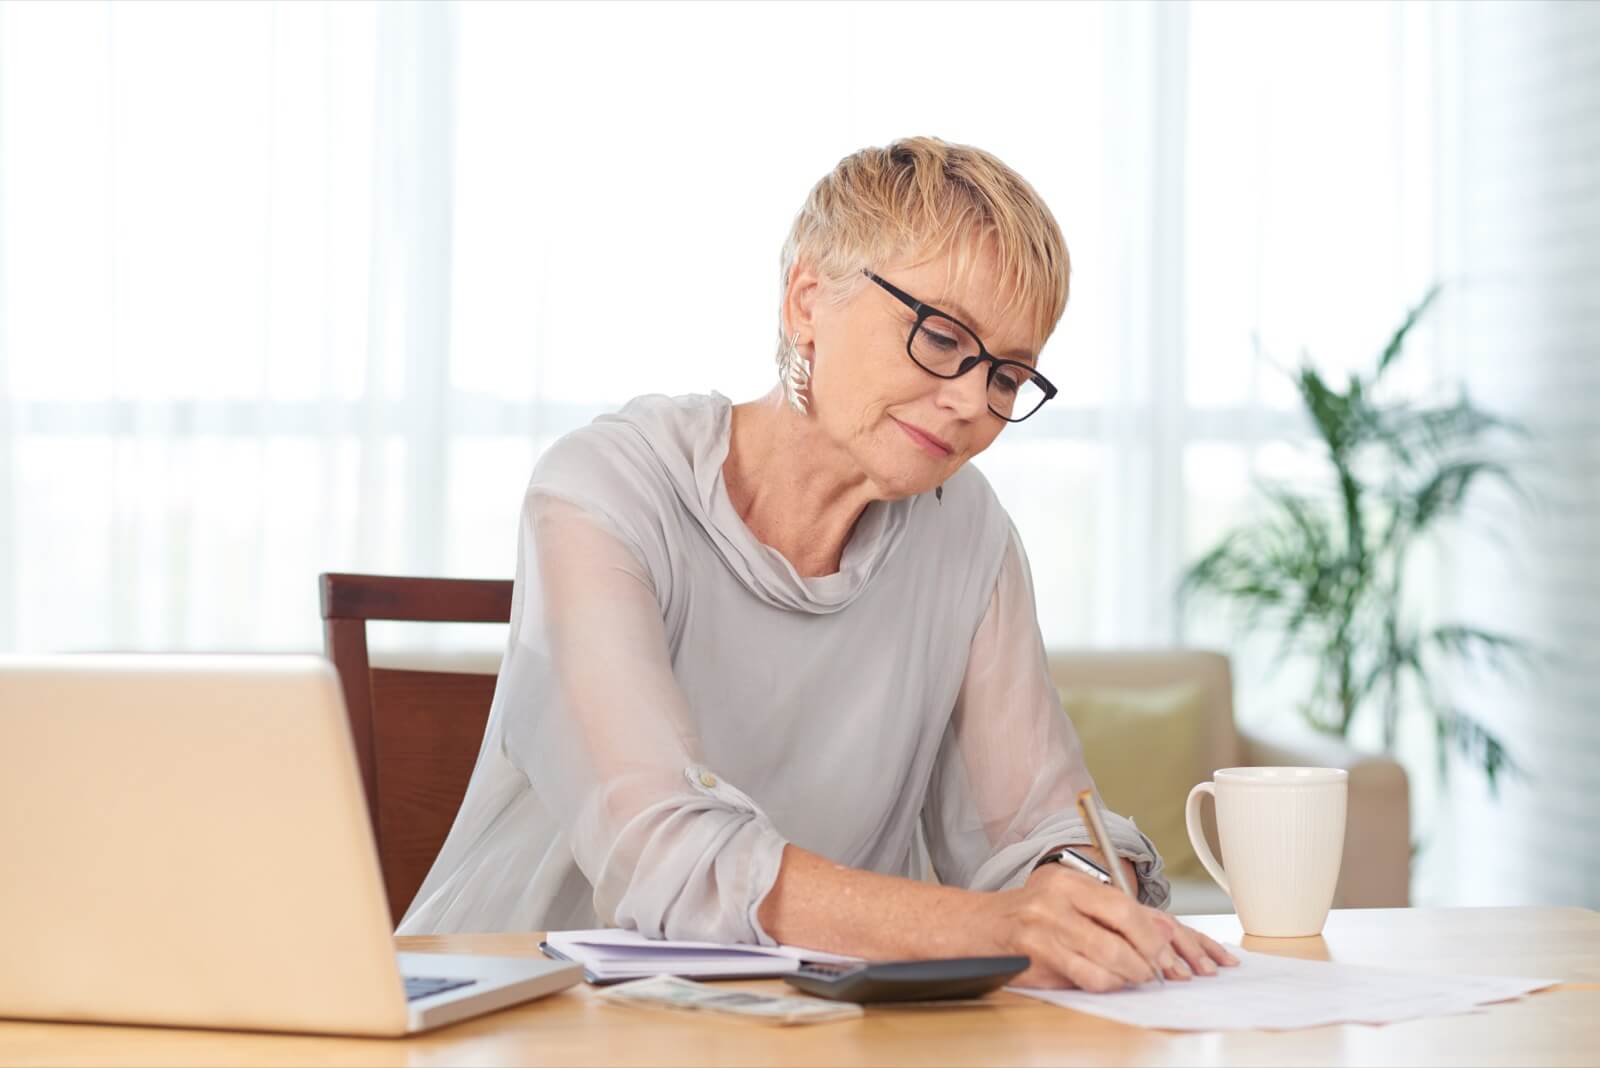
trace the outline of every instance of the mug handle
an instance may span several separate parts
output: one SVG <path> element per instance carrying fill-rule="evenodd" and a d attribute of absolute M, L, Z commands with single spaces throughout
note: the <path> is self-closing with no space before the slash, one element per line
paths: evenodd
<path fill-rule="evenodd" d="M 1214 805 L 1216 800 L 1213 782 L 1207 781 L 1195 785 L 1188 795 L 1185 812 L 1188 835 L 1197 856 L 1206 870 L 1224 892 L 1231 896 L 1231 890 L 1223 869 L 1212 853 L 1202 830 L 1200 819 L 1200 806 L 1202 795 L 1210 794 Z"/>

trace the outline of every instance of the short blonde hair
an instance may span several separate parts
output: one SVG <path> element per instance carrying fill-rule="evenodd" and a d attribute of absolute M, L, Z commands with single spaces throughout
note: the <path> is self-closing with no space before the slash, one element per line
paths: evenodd
<path fill-rule="evenodd" d="M 782 307 L 795 264 L 803 259 L 822 276 L 827 300 L 844 302 L 866 282 L 861 268 L 876 270 L 910 256 L 920 263 L 950 251 L 954 267 L 946 283 L 952 293 L 965 286 L 978 251 L 987 243 L 996 253 L 1004 316 L 1020 305 L 1032 316 L 1033 337 L 1040 346 L 1050 336 L 1064 311 L 1069 293 L 1070 261 L 1065 241 L 1051 212 L 1031 186 L 1006 164 L 983 150 L 930 137 L 910 137 L 882 147 L 865 148 L 846 157 L 813 187 L 791 228 L 780 255 L 779 354 L 785 351 Z"/>

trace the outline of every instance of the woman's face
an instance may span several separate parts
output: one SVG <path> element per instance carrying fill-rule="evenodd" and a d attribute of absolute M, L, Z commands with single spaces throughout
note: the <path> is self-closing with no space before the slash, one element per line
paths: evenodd
<path fill-rule="evenodd" d="M 962 465 L 989 446 L 1007 423 L 987 409 L 987 365 L 980 365 L 957 379 L 941 379 L 923 370 L 908 356 L 907 341 L 917 313 L 869 279 L 848 302 L 835 306 L 822 299 L 816 275 L 803 264 L 795 267 L 789 288 L 788 321 L 802 333 L 801 352 L 813 358 L 809 414 L 833 443 L 842 449 L 877 488 L 880 499 L 896 499 L 926 492 L 946 481 Z M 952 315 L 976 332 L 990 354 L 1034 364 L 1038 345 L 1026 316 L 999 317 L 992 256 L 981 256 L 963 293 L 944 291 L 950 263 L 943 257 L 916 266 L 887 266 L 876 273 L 914 298 Z M 809 333 L 813 346 L 808 353 L 805 338 Z"/>

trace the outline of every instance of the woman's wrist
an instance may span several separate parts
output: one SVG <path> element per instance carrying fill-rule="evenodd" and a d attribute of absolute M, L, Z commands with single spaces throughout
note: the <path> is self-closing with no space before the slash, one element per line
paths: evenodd
<path fill-rule="evenodd" d="M 1069 847 L 1056 847 L 1060 848 L 1069 848 L 1092 861 L 1103 869 L 1109 871 L 1109 864 L 1107 860 L 1099 850 L 1087 845 L 1077 845 Z M 1129 885 L 1137 887 L 1139 882 L 1136 865 L 1129 859 L 1118 856 L 1114 861 L 1122 866 L 1128 877 Z"/>

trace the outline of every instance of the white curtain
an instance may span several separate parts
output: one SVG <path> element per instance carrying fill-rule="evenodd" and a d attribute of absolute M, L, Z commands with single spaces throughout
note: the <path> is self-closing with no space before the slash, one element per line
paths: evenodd
<path fill-rule="evenodd" d="M 388 309 L 405 305 L 392 292 L 390 249 L 408 238 L 385 225 L 382 153 L 398 158 L 393 118 L 377 108 L 382 76 L 404 83 L 398 55 L 380 57 L 379 10 L 369 5 L 19 4 L 0 9 L 0 388 L 6 419 L 0 431 L 1 528 L 0 642 L 21 649 L 311 647 L 317 638 L 313 575 L 323 564 L 405 565 L 402 473 L 411 436 L 396 407 L 399 364 Z"/>
<path fill-rule="evenodd" d="M 1594 818 L 1600 738 L 1595 696 L 1600 690 L 1600 418 L 1600 309 L 1595 281 L 1600 274 L 1600 5 L 1498 2 L 1461 5 L 1442 23 L 1452 61 L 1442 73 L 1450 107 L 1442 124 L 1444 260 L 1471 296 L 1454 306 L 1445 352 L 1475 389 L 1531 430 L 1522 480 L 1536 493 L 1532 505 L 1502 496 L 1493 501 L 1498 539 L 1479 534 L 1457 544 L 1446 578 L 1451 609 L 1459 619 L 1516 633 L 1537 644 L 1545 658 L 1537 671 L 1506 677 L 1464 673 L 1450 680 L 1459 699 L 1502 735 L 1526 774 L 1509 778 L 1498 797 L 1489 796 L 1470 766 L 1457 765 L 1451 779 L 1451 825 L 1441 835 L 1461 903 L 1536 902 L 1600 906 L 1600 822 Z"/>
<path fill-rule="evenodd" d="M 1322 360 L 1362 361 L 1429 277 L 1427 179 L 1415 177 L 1430 39 L 1404 5 L 967 4 L 903 5 L 178 3 L 0 5 L 0 648 L 315 648 L 319 638 L 313 576 L 324 569 L 481 576 L 509 575 L 520 489 L 537 454 L 551 439 L 638 393 L 716 389 L 743 400 L 770 382 L 778 246 L 808 186 L 850 150 L 918 131 L 988 147 L 1029 177 L 1058 214 L 1076 262 L 1072 303 L 1043 360 L 1062 395 L 978 460 L 1024 531 L 1051 644 L 1225 641 L 1225 633 L 1182 634 L 1170 594 L 1181 564 L 1243 509 L 1252 471 L 1294 470 L 1298 420 L 1285 384 L 1252 358 L 1252 333 L 1283 358 L 1304 344 Z"/>

